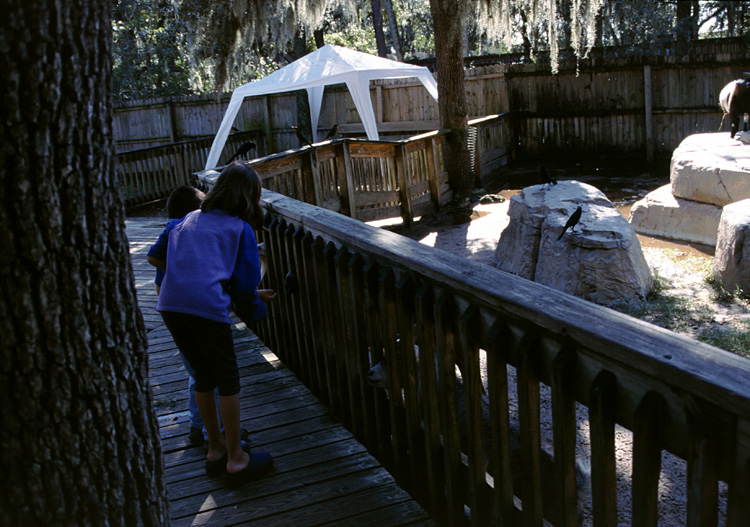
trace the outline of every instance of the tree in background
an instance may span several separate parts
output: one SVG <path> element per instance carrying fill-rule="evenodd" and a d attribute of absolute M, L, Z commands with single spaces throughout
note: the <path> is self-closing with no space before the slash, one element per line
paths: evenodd
<path fill-rule="evenodd" d="M 181 19 L 175 16 L 173 6 L 169 0 L 115 0 L 113 4 L 112 23 L 114 44 L 113 65 L 113 94 L 117 100 L 134 100 L 158 97 L 183 95 L 194 90 L 191 77 L 191 57 L 187 50 L 187 29 Z"/>
<path fill-rule="evenodd" d="M 158 427 L 148 380 L 145 328 L 137 304 L 126 231 L 122 191 L 116 175 L 112 129 L 111 3 L 75 0 L 57 3 L 53 10 L 45 1 L 7 2 L 0 26 L 1 85 L 4 99 L 0 109 L 0 192 L 3 247 L 0 265 L 2 280 L 0 357 L 0 461 L 3 491 L 0 495 L 0 525 L 65 525 L 88 526 L 119 525 L 166 525 L 170 520 Z"/>

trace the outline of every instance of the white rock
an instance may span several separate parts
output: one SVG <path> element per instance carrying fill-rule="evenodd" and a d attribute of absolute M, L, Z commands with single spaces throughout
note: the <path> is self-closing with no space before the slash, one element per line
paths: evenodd
<path fill-rule="evenodd" d="M 634 230 L 601 191 L 590 185 L 575 181 L 563 181 L 553 186 L 537 185 L 525 188 L 520 194 L 512 197 L 509 209 L 510 222 L 501 234 L 495 254 L 495 266 L 503 270 L 603 305 L 645 297 L 652 287 L 652 278 Z M 568 219 L 579 204 L 583 207 L 581 221 L 557 240 Z"/>
<path fill-rule="evenodd" d="M 740 200 L 750 198 L 750 147 L 737 140 L 730 139 L 728 133 L 710 133 L 689 135 L 674 151 L 671 160 L 670 175 L 672 194 L 677 197 L 694 201 L 722 206 Z"/>
<path fill-rule="evenodd" d="M 678 198 L 672 195 L 670 185 L 665 185 L 651 192 L 632 206 L 629 217 L 629 221 L 638 233 L 713 246 L 715 245 L 722 208 L 715 205 Z"/>
<path fill-rule="evenodd" d="M 746 293 L 750 293 L 750 198 L 724 207 L 721 217 L 713 266 L 713 273 L 715 277 L 721 280 L 725 288 L 731 291 L 738 287 Z"/>

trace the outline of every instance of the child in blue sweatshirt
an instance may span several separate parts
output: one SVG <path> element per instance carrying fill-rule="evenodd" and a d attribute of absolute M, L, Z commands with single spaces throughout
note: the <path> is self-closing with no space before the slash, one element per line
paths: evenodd
<path fill-rule="evenodd" d="M 169 220 L 161 236 L 168 237 L 168 232 L 189 213 L 200 208 L 202 202 L 205 198 L 205 193 L 191 186 L 180 186 L 171 192 L 166 204 L 167 215 Z M 194 446 L 204 446 L 208 438 L 198 408 L 195 396 L 195 382 L 192 369 L 188 362 L 182 357 L 188 376 L 188 409 L 190 421 L 189 442 Z M 157 267 L 155 277 L 156 290 L 159 294 L 165 271 Z M 216 390 L 216 404 L 219 405 L 219 394 Z M 167 242 L 165 238 L 161 243 Z"/>
<path fill-rule="evenodd" d="M 267 452 L 251 453 L 242 447 L 240 438 L 239 375 L 231 332 L 230 304 L 233 298 L 248 308 L 254 321 L 260 320 L 267 315 L 266 303 L 276 297 L 273 290 L 257 290 L 261 275 L 260 263 L 254 229 L 262 227 L 263 213 L 260 205 L 261 185 L 257 172 L 242 162 L 234 162 L 224 169 L 199 209 L 189 213 L 183 220 L 168 226 L 149 252 L 148 261 L 158 268 L 165 270 L 157 307 L 176 344 L 194 372 L 196 399 L 208 437 L 206 472 L 210 477 L 227 472 L 227 485 L 235 487 L 268 470 L 272 465 L 272 458 Z M 224 430 L 221 434 L 213 393 L 217 387 L 220 394 L 220 407 Z"/>

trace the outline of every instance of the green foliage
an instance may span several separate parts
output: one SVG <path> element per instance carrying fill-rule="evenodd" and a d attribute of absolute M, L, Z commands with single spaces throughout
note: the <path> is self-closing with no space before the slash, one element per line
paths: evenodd
<path fill-rule="evenodd" d="M 405 59 L 426 56 L 434 56 L 434 35 L 430 10 L 429 0 L 398 0 L 393 2 L 393 7 L 399 30 L 399 36 Z"/>
<path fill-rule="evenodd" d="M 323 26 L 325 43 L 337 45 L 376 55 L 378 54 L 371 12 L 363 13 L 359 11 L 348 17 L 338 10 L 332 10 L 325 15 Z"/>
<path fill-rule="evenodd" d="M 184 43 L 185 26 L 175 17 L 170 1 L 164 0 L 155 2 L 143 0 L 116 0 L 113 9 L 113 96 L 115 101 L 119 101 L 176 95 L 183 95 L 190 92 L 190 69 L 189 60 Z"/>

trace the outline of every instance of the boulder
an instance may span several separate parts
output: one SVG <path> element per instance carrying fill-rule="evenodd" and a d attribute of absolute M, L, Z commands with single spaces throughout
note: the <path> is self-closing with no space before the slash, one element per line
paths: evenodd
<path fill-rule="evenodd" d="M 601 191 L 590 185 L 575 181 L 562 181 L 553 186 L 537 185 L 525 188 L 521 193 L 511 198 L 508 213 L 510 222 L 502 232 L 495 253 L 494 267 L 603 305 L 644 298 L 652 287 L 652 277 L 634 230 Z M 580 221 L 571 229 L 564 230 L 566 222 L 580 204 L 583 211 Z"/>
<path fill-rule="evenodd" d="M 675 197 L 671 192 L 671 185 L 665 185 L 651 192 L 632 206 L 629 217 L 629 221 L 638 233 L 713 246 L 716 244 L 717 232 L 721 215 L 722 208 L 716 205 L 698 202 Z"/>
<path fill-rule="evenodd" d="M 725 206 L 721 215 L 713 267 L 713 275 L 722 282 L 725 288 L 731 291 L 738 287 L 745 293 L 750 293 L 750 199 L 747 199 Z"/>
<path fill-rule="evenodd" d="M 673 195 L 679 198 L 721 206 L 750 197 L 750 148 L 741 142 L 729 138 L 729 133 L 707 133 L 688 136 L 673 152 L 670 169 L 671 190 Z"/>

